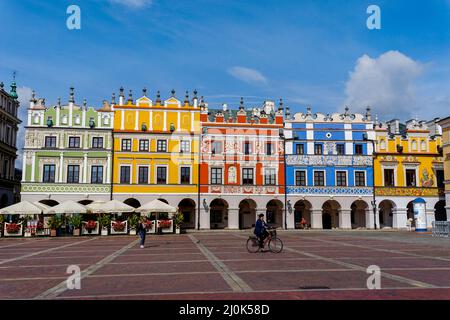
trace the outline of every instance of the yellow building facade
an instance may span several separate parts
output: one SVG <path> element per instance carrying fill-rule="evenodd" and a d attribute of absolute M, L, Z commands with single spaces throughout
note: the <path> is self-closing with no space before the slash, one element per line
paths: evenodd
<path fill-rule="evenodd" d="M 185 215 L 186 227 L 194 227 L 197 202 L 198 190 L 198 165 L 200 122 L 200 109 L 196 92 L 191 102 L 187 92 L 183 103 L 175 97 L 175 91 L 171 91 L 173 96 L 162 102 L 159 92 L 154 103 L 148 96 L 145 88 L 142 96 L 134 102 L 131 90 L 126 101 L 122 87 L 117 105 L 113 99 L 112 103 L 115 114 L 113 136 L 114 145 L 113 180 L 113 190 L 114 198 L 136 207 L 155 199 L 159 199 L 173 206 L 181 208 Z"/>
<path fill-rule="evenodd" d="M 442 129 L 443 150 L 444 160 L 445 188 L 446 206 L 446 215 L 447 221 L 450 221 L 450 117 L 448 117 L 443 119 L 438 122 Z"/>
<path fill-rule="evenodd" d="M 435 120 L 429 122 L 414 120 L 409 120 L 403 125 L 397 120 L 393 120 L 386 123 L 380 123 L 376 125 L 376 153 L 374 157 L 375 194 L 378 209 L 378 226 L 402 229 L 408 227 L 408 220 L 414 218 L 412 201 L 418 198 L 422 198 L 426 201 L 427 219 L 427 224 L 430 228 L 432 221 L 445 219 L 444 177 L 444 171 L 442 149 L 442 130 Z"/>

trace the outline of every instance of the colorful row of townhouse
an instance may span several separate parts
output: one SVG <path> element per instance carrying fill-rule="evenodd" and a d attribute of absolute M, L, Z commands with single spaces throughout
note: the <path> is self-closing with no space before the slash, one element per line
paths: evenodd
<path fill-rule="evenodd" d="M 303 218 L 313 229 L 390 227 L 406 228 L 408 218 L 413 216 L 412 201 L 419 197 L 426 200 L 428 222 L 450 219 L 449 208 L 445 209 L 442 139 L 442 131 L 436 120 L 428 122 L 413 120 L 401 125 L 397 119 L 383 124 L 373 119 L 369 107 L 365 114 L 352 114 L 347 107 L 343 113 L 323 114 L 310 110 L 291 116 L 289 108 L 266 101 L 258 108 L 246 108 L 242 98 L 238 110 L 229 109 L 227 105 L 215 110 L 209 109 L 203 98 L 197 96 L 196 90 L 191 100 L 187 91 L 183 102 L 177 99 L 174 90 L 167 100 L 162 101 L 159 91 L 154 102 L 149 98 L 145 88 L 141 97 L 135 100 L 130 89 L 127 98 L 122 87 L 117 100 L 114 93 L 110 102 L 105 101 L 99 110 L 75 103 L 74 91 L 71 87 L 69 103 L 46 107 L 44 99 L 32 97 L 28 111 L 23 162 L 22 200 L 40 201 L 51 206 L 70 199 L 85 204 L 95 201 L 118 199 L 136 208 L 152 199 L 160 199 L 179 208 L 185 214 L 185 228 L 212 229 L 250 229 L 259 213 L 266 213 L 268 222 L 287 229 L 301 228 Z"/>

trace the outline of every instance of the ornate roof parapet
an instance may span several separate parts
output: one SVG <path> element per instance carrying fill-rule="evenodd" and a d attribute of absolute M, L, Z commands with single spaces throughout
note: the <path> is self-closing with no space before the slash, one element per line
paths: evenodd
<path fill-rule="evenodd" d="M 370 121 L 372 120 L 371 111 L 371 107 L 369 106 L 366 107 L 366 112 L 364 117 L 363 120 L 366 121 Z"/>
<path fill-rule="evenodd" d="M 354 120 L 356 118 L 355 114 L 351 114 L 349 111 L 349 107 L 347 105 L 345 108 L 345 112 L 342 114 L 340 114 L 340 118 L 341 120 L 345 120 L 349 119 L 350 120 Z"/>

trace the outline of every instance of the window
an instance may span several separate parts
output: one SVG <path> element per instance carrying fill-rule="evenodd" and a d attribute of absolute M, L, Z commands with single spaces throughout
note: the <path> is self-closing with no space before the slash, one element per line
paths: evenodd
<path fill-rule="evenodd" d="M 69 148 L 80 148 L 80 137 L 69 137 Z"/>
<path fill-rule="evenodd" d="M 345 153 L 345 145 L 343 144 L 337 144 L 336 149 L 337 147 L 336 151 L 337 149 L 337 155 L 344 155 Z"/>
<path fill-rule="evenodd" d="M 243 184 L 246 185 L 253 185 L 254 181 L 253 174 L 253 169 L 251 168 L 243 168 Z"/>
<path fill-rule="evenodd" d="M 94 137 L 92 141 L 92 148 L 100 149 L 103 148 L 103 138 L 101 137 Z"/>
<path fill-rule="evenodd" d="M 223 153 L 222 152 L 222 143 L 219 141 L 213 141 L 212 146 L 212 155 L 219 154 Z"/>
<path fill-rule="evenodd" d="M 406 169 L 406 186 L 409 187 L 416 187 L 416 170 L 414 169 Z"/>
<path fill-rule="evenodd" d="M 92 166 L 91 169 L 91 183 L 95 184 L 99 184 L 103 183 L 103 166 Z"/>
<path fill-rule="evenodd" d="M 323 146 L 320 144 L 315 144 L 314 147 L 314 154 L 317 155 L 322 155 L 323 153 Z"/>
<path fill-rule="evenodd" d="M 355 144 L 355 155 L 363 155 L 363 145 L 361 144 Z"/>
<path fill-rule="evenodd" d="M 141 152 L 145 151 L 148 152 L 149 150 L 149 140 L 145 139 L 141 139 L 140 141 L 139 139 L 139 151 Z"/>
<path fill-rule="evenodd" d="M 296 144 L 296 154 L 299 155 L 303 155 L 305 154 L 304 149 L 304 144 Z"/>
<path fill-rule="evenodd" d="M 157 140 L 157 152 L 167 152 L 167 140 Z"/>
<path fill-rule="evenodd" d="M 45 147 L 48 148 L 56 148 L 56 137 L 52 136 L 46 136 L 45 139 Z"/>
<path fill-rule="evenodd" d="M 148 184 L 149 170 L 150 169 L 146 166 L 140 166 L 138 170 L 138 184 Z"/>
<path fill-rule="evenodd" d="M 121 166 L 120 169 L 120 183 L 123 184 L 130 184 L 131 172 L 131 167 L 129 166 Z"/>
<path fill-rule="evenodd" d="M 384 169 L 384 182 L 386 187 L 391 187 L 395 186 L 394 173 L 394 169 Z"/>
<path fill-rule="evenodd" d="M 306 180 L 306 171 L 302 170 L 303 171 L 296 171 L 295 174 L 295 182 L 296 186 L 305 186 L 307 185 Z"/>
<path fill-rule="evenodd" d="M 46 183 L 54 183 L 55 181 L 55 165 L 53 164 L 51 165 L 44 165 L 43 170 L 43 182 Z"/>
<path fill-rule="evenodd" d="M 221 185 L 222 183 L 222 168 L 211 168 L 211 184 L 214 185 Z"/>
<path fill-rule="evenodd" d="M 269 168 L 265 169 L 265 185 L 276 185 L 276 170 L 273 168 Z"/>
<path fill-rule="evenodd" d="M 130 139 L 122 139 L 122 151 L 131 151 L 132 145 L 132 140 Z"/>
<path fill-rule="evenodd" d="M 157 184 L 167 184 L 167 168 L 165 167 L 157 167 Z"/>
<path fill-rule="evenodd" d="M 190 141 L 181 141 L 180 146 L 180 152 L 183 153 L 189 153 L 190 151 Z"/>
<path fill-rule="evenodd" d="M 68 165 L 67 178 L 67 183 L 79 183 L 79 170 L 80 166 L 78 165 Z"/>
<path fill-rule="evenodd" d="M 271 142 L 267 142 L 266 145 L 266 155 L 272 155 L 273 153 L 273 146 Z"/>
<path fill-rule="evenodd" d="M 363 171 L 356 171 L 355 174 L 355 186 L 360 187 L 366 186 L 365 177 L 365 172 Z"/>
<path fill-rule="evenodd" d="M 324 186 L 325 184 L 325 175 L 324 171 L 314 171 L 314 186 Z"/>
<path fill-rule="evenodd" d="M 413 151 L 417 151 L 417 141 L 415 140 L 413 140 L 411 144 L 411 147 Z"/>
<path fill-rule="evenodd" d="M 181 172 L 180 183 L 183 184 L 190 184 L 190 167 L 182 167 L 180 168 Z"/>
<path fill-rule="evenodd" d="M 244 154 L 246 155 L 250 155 L 252 152 L 251 147 L 251 143 L 247 141 L 245 142 L 244 143 Z"/>
<path fill-rule="evenodd" d="M 347 176 L 346 178 L 347 172 L 345 171 L 337 171 L 336 174 L 336 182 L 337 186 L 347 186 Z"/>

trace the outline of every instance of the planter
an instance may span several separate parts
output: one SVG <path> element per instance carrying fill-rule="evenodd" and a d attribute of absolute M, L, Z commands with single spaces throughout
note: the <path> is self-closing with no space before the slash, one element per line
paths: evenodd
<path fill-rule="evenodd" d="M 130 229 L 130 235 L 136 235 L 136 229 Z"/>
<path fill-rule="evenodd" d="M 118 222 L 120 221 L 111 221 L 111 227 L 110 229 L 111 235 L 118 234 L 127 234 L 128 226 L 128 221 Z"/>
<path fill-rule="evenodd" d="M 146 233 L 149 234 L 154 234 L 156 231 L 156 220 L 151 220 L 152 224 L 152 227 L 147 229 L 146 228 Z"/>
<path fill-rule="evenodd" d="M 158 227 L 161 231 L 161 233 L 173 233 L 173 220 L 158 220 Z"/>
<path fill-rule="evenodd" d="M 29 230 L 25 231 L 24 236 L 25 237 L 31 237 L 32 235 L 31 231 L 27 231 Z"/>
<path fill-rule="evenodd" d="M 106 228 L 102 228 L 101 233 L 102 236 L 107 236 L 108 234 L 108 229 Z"/>
<path fill-rule="evenodd" d="M 100 232 L 99 223 L 95 221 L 95 227 L 93 228 L 86 228 L 86 225 L 89 223 L 85 221 L 82 222 L 82 227 L 81 234 L 84 235 L 98 235 Z"/>
<path fill-rule="evenodd" d="M 180 227 L 176 227 L 175 232 L 176 230 L 176 234 L 180 234 L 181 228 Z"/>
<path fill-rule="evenodd" d="M 56 237 L 57 236 L 57 232 L 56 229 L 51 229 L 50 236 L 52 237 Z"/>
<path fill-rule="evenodd" d="M 15 224 L 17 223 L 5 223 L 4 226 L 4 236 L 7 237 L 19 237 L 23 236 L 23 227 L 21 223 Z"/>
<path fill-rule="evenodd" d="M 78 228 L 79 229 L 74 229 L 73 232 L 73 236 L 80 236 L 80 229 Z"/>

